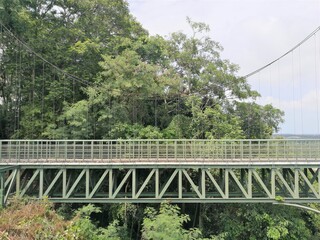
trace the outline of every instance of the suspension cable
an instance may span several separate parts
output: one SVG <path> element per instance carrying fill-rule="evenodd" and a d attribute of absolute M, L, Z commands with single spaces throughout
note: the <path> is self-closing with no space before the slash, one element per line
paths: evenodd
<path fill-rule="evenodd" d="M 60 68 L 43 57 L 38 53 L 36 52 L 23 41 L 20 39 L 4 25 L 0 22 L 1 27 L 9 33 L 15 39 L 21 44 L 31 53 L 36 56 L 49 65 L 54 68 L 58 71 L 74 80 L 79 82 L 83 84 L 88 86 L 92 83 L 88 81 L 76 76 L 65 71 Z"/>
<path fill-rule="evenodd" d="M 317 58 L 317 42 L 316 35 L 314 35 L 314 46 L 315 50 L 314 61 L 315 61 L 314 66 L 314 77 L 315 85 L 316 99 L 317 117 L 317 134 L 320 134 L 319 121 L 319 95 L 318 90 L 319 92 L 317 78 L 318 74 L 317 67 L 318 69 Z"/>
<path fill-rule="evenodd" d="M 300 42 L 291 49 L 276 59 L 267 64 L 260 68 L 244 76 L 244 78 L 247 78 L 261 71 L 274 63 L 278 61 L 287 55 L 292 52 L 296 49 L 301 45 L 311 38 L 313 36 L 319 31 L 320 31 L 320 26 L 319 26 L 311 33 Z"/>
<path fill-rule="evenodd" d="M 304 134 L 304 130 L 303 115 L 303 107 L 302 96 L 303 98 L 302 91 L 302 85 L 301 68 L 301 47 L 299 47 L 299 70 L 298 68 L 299 72 L 299 76 L 298 74 L 299 80 L 299 92 L 300 98 L 299 96 L 300 100 L 300 113 L 301 129 L 301 134 Z"/>

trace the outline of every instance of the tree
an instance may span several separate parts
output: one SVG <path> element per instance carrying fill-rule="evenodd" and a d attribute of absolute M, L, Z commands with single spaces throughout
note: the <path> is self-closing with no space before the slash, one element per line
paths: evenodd
<path fill-rule="evenodd" d="M 104 61 L 100 62 L 103 71 L 98 73 L 95 86 L 88 88 L 88 92 L 90 109 L 95 109 L 92 113 L 96 122 L 96 130 L 102 138 L 110 138 L 114 136 L 116 127 L 122 124 L 132 125 L 133 130 L 137 125 L 151 129 L 149 126 L 156 126 L 158 108 L 164 109 L 166 104 L 166 100 L 173 90 L 177 88 L 177 83 L 175 74 L 172 70 L 166 69 L 163 65 L 166 60 L 161 60 L 164 41 L 161 37 L 156 38 L 152 37 L 148 39 L 145 37 L 134 42 L 127 38 L 119 39 L 118 47 L 114 50 L 118 55 L 103 55 Z M 132 134 L 123 133 L 120 137 L 127 136 L 132 138 Z M 159 126 L 163 122 L 159 119 Z M 154 103 L 159 103 L 156 107 Z"/>
<path fill-rule="evenodd" d="M 258 138 L 262 139 L 267 138 L 271 138 L 273 133 L 279 131 L 279 124 L 283 122 L 284 112 L 280 110 L 275 108 L 270 104 L 263 106 L 257 104 L 253 102 L 251 103 L 243 102 L 239 102 L 236 107 L 235 114 L 241 119 L 242 119 L 241 123 L 241 127 L 245 134 L 246 138 L 250 139 L 254 139 Z"/>
<path fill-rule="evenodd" d="M 192 22 L 190 18 L 186 18 L 192 30 L 192 36 L 190 37 L 183 33 L 173 33 L 169 39 L 170 47 L 169 55 L 172 60 L 172 64 L 176 70 L 180 75 L 182 79 L 181 86 L 181 91 L 187 95 L 196 95 L 200 96 L 206 100 L 208 105 L 216 103 L 230 105 L 233 99 L 245 99 L 249 97 L 257 97 L 257 92 L 251 90 L 249 85 L 244 78 L 235 76 L 239 66 L 232 64 L 229 61 L 220 59 L 220 53 L 223 49 L 219 43 L 211 39 L 207 34 L 210 30 L 209 26 L 203 23 Z"/>
<path fill-rule="evenodd" d="M 211 204 L 209 205 L 205 205 L 205 220 L 204 225 L 206 235 L 213 235 L 218 239 L 269 239 L 277 240 L 292 239 L 312 239 L 312 234 L 304 219 L 304 213 L 299 210 L 270 204 L 231 204 L 215 205 Z"/>
<path fill-rule="evenodd" d="M 96 75 L 101 69 L 98 62 L 102 60 L 102 55 L 113 51 L 116 37 L 120 36 L 130 39 L 134 39 L 147 33 L 129 12 L 127 2 L 122 0 L 112 1 L 108 0 L 80 1 L 52 1 L 48 0 L 34 1 L 15 1 L 3 0 L 3 13 L 0 20 L 7 28 L 1 27 L 1 33 L 0 90 L 1 108 L 5 114 L 2 124 L 6 130 L 4 138 L 52 138 L 63 134 L 63 138 L 70 138 L 73 132 L 69 129 L 64 130 L 68 124 L 61 116 L 63 112 L 68 110 L 69 106 L 79 101 L 87 100 L 86 89 L 88 85 L 92 84 Z M 28 47 L 13 37 L 7 30 L 8 28 L 14 35 L 26 43 Z M 41 57 L 47 59 L 50 63 L 45 62 Z M 77 78 L 70 76 L 71 72 Z M 86 137 L 93 137 L 93 134 Z M 92 125 L 90 129 L 95 129 Z"/>
<path fill-rule="evenodd" d="M 255 99 L 259 94 L 251 89 L 245 78 L 236 76 L 238 67 L 226 60 L 220 59 L 220 53 L 223 49 L 219 44 L 206 35 L 210 29 L 207 24 L 193 22 L 188 18 L 187 20 L 191 27 L 193 33 L 190 37 L 183 33 L 176 33 L 172 34 L 169 40 L 170 48 L 169 54 L 171 61 L 171 65 L 179 75 L 181 80 L 180 85 L 180 93 L 183 98 L 183 114 L 193 119 L 190 124 L 191 133 L 188 137 L 195 138 L 242 138 L 246 137 L 245 132 L 247 129 L 243 124 L 241 116 L 235 113 L 237 106 L 242 104 L 246 99 Z M 266 127 L 270 130 L 277 130 L 276 127 L 281 119 L 281 114 L 277 115 L 276 111 L 273 112 L 269 111 L 269 121 L 265 123 Z M 261 123 L 263 115 L 259 120 Z"/>
<path fill-rule="evenodd" d="M 142 239 L 174 240 L 179 239 L 200 239 L 201 232 L 197 229 L 185 230 L 182 225 L 190 220 L 189 215 L 180 214 L 180 210 L 178 206 L 168 204 L 167 202 L 163 202 L 160 207 L 159 213 L 153 208 L 147 208 L 145 211 L 146 216 L 143 221 Z"/>

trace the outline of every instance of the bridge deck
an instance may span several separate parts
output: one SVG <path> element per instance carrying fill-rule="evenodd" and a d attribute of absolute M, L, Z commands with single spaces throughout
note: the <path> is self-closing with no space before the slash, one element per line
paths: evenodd
<path fill-rule="evenodd" d="M 57 141 L 51 140 L 0 141 L 0 205 L 5 203 L 13 193 L 20 196 L 26 195 L 41 198 L 46 196 L 53 201 L 60 202 L 100 202 L 104 203 L 119 202 L 133 202 L 137 203 L 169 201 L 178 202 L 271 202 L 283 201 L 299 203 L 306 202 L 320 202 L 320 140 L 111 140 L 87 141 L 61 140 Z"/>
<path fill-rule="evenodd" d="M 74 167 L 79 166 L 83 167 L 84 166 L 92 167 L 96 166 L 123 167 L 146 168 L 159 166 L 160 167 L 164 167 L 164 166 L 173 168 L 186 167 L 257 167 L 278 167 L 289 167 L 316 166 L 316 167 L 320 166 L 319 160 L 311 159 L 285 159 L 267 160 L 253 159 L 249 160 L 237 159 L 226 159 L 228 160 L 214 159 L 152 159 L 148 160 L 144 159 L 139 160 L 123 159 L 75 159 L 63 159 L 59 160 L 55 159 L 30 159 L 26 160 L 21 160 L 17 161 L 13 160 L 0 162 L 0 167 L 11 166 L 45 166 L 49 167 L 52 166 L 72 166 Z"/>

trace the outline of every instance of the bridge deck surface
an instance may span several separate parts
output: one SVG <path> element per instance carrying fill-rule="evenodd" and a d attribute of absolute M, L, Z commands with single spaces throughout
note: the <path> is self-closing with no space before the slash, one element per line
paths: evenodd
<path fill-rule="evenodd" d="M 285 159 L 239 159 L 228 159 L 224 160 L 220 159 L 133 159 L 69 159 L 44 159 L 12 160 L 6 160 L 0 163 L 0 166 L 17 165 L 30 165 L 55 166 L 59 165 L 64 166 L 77 166 L 75 165 L 84 166 L 128 166 L 132 167 L 163 166 L 170 166 L 174 167 L 179 166 L 215 166 L 213 167 L 222 166 L 246 166 L 244 167 L 253 166 L 307 166 L 320 166 L 320 161 L 316 159 L 307 159 L 309 158 L 301 159 L 290 159 Z"/>

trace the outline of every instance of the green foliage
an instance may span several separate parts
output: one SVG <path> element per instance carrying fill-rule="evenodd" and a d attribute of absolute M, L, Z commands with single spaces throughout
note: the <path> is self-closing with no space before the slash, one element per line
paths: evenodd
<path fill-rule="evenodd" d="M 208 139 L 217 139 L 224 138 L 233 139 L 244 138 L 243 132 L 240 125 L 240 120 L 238 117 L 230 115 L 224 112 L 221 106 L 217 104 L 218 105 L 203 107 L 201 99 L 197 98 L 192 98 L 192 100 L 186 104 L 190 105 L 193 117 L 192 119 L 191 126 L 193 138 Z"/>
<path fill-rule="evenodd" d="M 190 36 L 181 32 L 172 34 L 166 39 L 160 36 L 150 36 L 130 14 L 125 0 L 112 0 L 54 1 L 49 4 L 45 1 L 15 1 L 3 0 L 3 13 L 0 20 L 29 46 L 59 68 L 78 77 L 73 78 L 39 59 L 21 46 L 9 33 L 2 31 L 0 38 L 3 51 L 0 63 L 0 98 L 1 134 L 1 138 L 38 138 L 83 139 L 140 138 L 267 138 L 277 131 L 283 115 L 279 110 L 267 105 L 247 104 L 247 100 L 253 99 L 259 95 L 250 89 L 246 79 L 236 76 L 237 66 L 220 57 L 222 46 L 208 36 L 209 26 L 203 23 L 198 23 L 187 19 L 192 31 Z"/>
<path fill-rule="evenodd" d="M 115 38 L 119 36 L 130 39 L 146 35 L 146 31 L 141 26 L 129 13 L 127 2 L 122 0 L 64 1 L 20 1 L 2 0 L 3 12 L 0 16 L 0 20 L 7 27 L 19 38 L 26 42 L 29 47 L 58 67 L 91 83 L 101 69 L 99 62 L 103 60 L 102 55 L 112 52 L 116 44 Z M 0 98 L 5 100 L 0 102 L 0 109 L 13 114 L 6 114 L 6 118 L 2 118 L 5 131 L 2 138 L 51 138 L 55 137 L 64 138 L 80 137 L 93 138 L 94 134 L 77 133 L 76 129 L 63 119 L 63 114 L 70 115 L 71 107 L 63 108 L 72 105 L 79 101 L 87 100 L 86 91 L 86 85 L 61 73 L 29 52 L 6 31 L 0 31 L 0 45 L 3 50 L 0 63 Z M 90 119 L 85 129 L 95 129 L 91 124 L 95 121 Z M 79 105 L 74 106 L 79 112 Z"/>
<path fill-rule="evenodd" d="M 178 114 L 173 117 L 170 123 L 166 129 L 163 130 L 165 138 L 170 139 L 188 139 L 192 138 L 192 131 L 191 126 L 192 118 L 191 118 L 187 116 Z"/>
<path fill-rule="evenodd" d="M 252 139 L 260 138 L 260 139 L 273 137 L 272 136 L 273 133 L 279 131 L 279 124 L 283 122 L 284 112 L 277 109 L 270 105 L 261 106 L 255 103 L 247 103 L 243 102 L 237 104 L 236 113 L 237 116 L 242 119 L 241 126 L 247 138 Z"/>
<path fill-rule="evenodd" d="M 190 226 L 190 216 L 182 212 L 178 206 L 163 202 L 158 210 L 149 206 L 140 214 L 142 206 L 131 204 L 114 204 L 106 212 L 95 206 L 90 204 L 82 207 L 69 216 L 69 221 L 63 218 L 53 209 L 53 205 L 46 200 L 42 201 L 33 201 L 26 199 L 13 199 L 7 207 L 0 210 L 0 239 L 43 239 L 60 240 L 64 239 L 73 240 L 90 239 L 95 240 L 110 239 L 117 240 L 140 239 L 195 239 L 204 240 L 259 239 L 282 240 L 319 239 L 319 214 L 304 211 L 282 205 L 262 204 L 202 204 L 202 214 L 203 222 L 202 229 L 194 228 L 187 229 L 186 225 Z M 98 227 L 98 222 L 92 220 L 92 215 L 103 214 L 103 218 L 108 218 L 108 225 L 104 227 Z M 142 223 L 142 229 L 138 228 L 137 232 L 133 231 L 135 221 Z M 318 204 L 312 204 L 312 208 L 318 208 Z"/>
<path fill-rule="evenodd" d="M 101 213 L 101 209 L 90 204 L 75 211 L 75 216 L 69 218 L 71 220 L 65 220 L 53 210 L 53 205 L 46 200 L 42 201 L 33 201 L 26 199 L 15 199 L 11 201 L 9 206 L 3 209 L 0 209 L 0 239 L 23 239 L 66 240 L 81 240 L 118 239 L 124 240 L 129 239 L 128 236 L 126 227 L 120 225 L 118 221 L 114 221 L 106 228 L 98 228 L 96 223 L 91 220 L 91 215 L 94 214 Z"/>
<path fill-rule="evenodd" d="M 290 209 L 283 206 L 262 204 L 240 204 L 242 205 L 233 204 L 231 205 L 208 206 L 205 212 L 206 218 L 205 224 L 207 231 L 206 233 L 216 236 L 212 239 L 224 239 L 228 240 L 235 239 L 275 239 L 279 240 L 286 239 L 312 239 L 313 235 L 303 218 L 303 213 L 299 210 L 290 208 Z"/>
<path fill-rule="evenodd" d="M 200 233 L 197 229 L 185 230 L 182 225 L 190 220 L 189 216 L 184 214 L 180 214 L 180 208 L 174 205 L 171 205 L 166 202 L 161 204 L 159 212 L 152 208 L 148 208 L 144 211 L 146 216 L 143 221 L 142 239 L 176 240 L 174 239 L 199 239 L 196 237 L 200 235 Z"/>
<path fill-rule="evenodd" d="M 150 126 L 143 127 L 142 125 L 136 124 L 131 125 L 126 123 L 118 123 L 113 126 L 109 133 L 109 137 L 113 139 L 159 139 L 163 138 L 163 135 L 157 127 Z"/>
<path fill-rule="evenodd" d="M 106 240 L 104 239 L 113 240 L 125 240 L 130 239 L 128 236 L 126 227 L 123 226 L 119 226 L 119 221 L 115 220 L 106 228 L 100 228 L 97 235 L 98 235 L 96 239 L 99 240 Z"/>
<path fill-rule="evenodd" d="M 281 196 L 277 196 L 276 195 L 275 200 L 279 202 L 283 202 L 284 200 L 285 199 Z"/>

